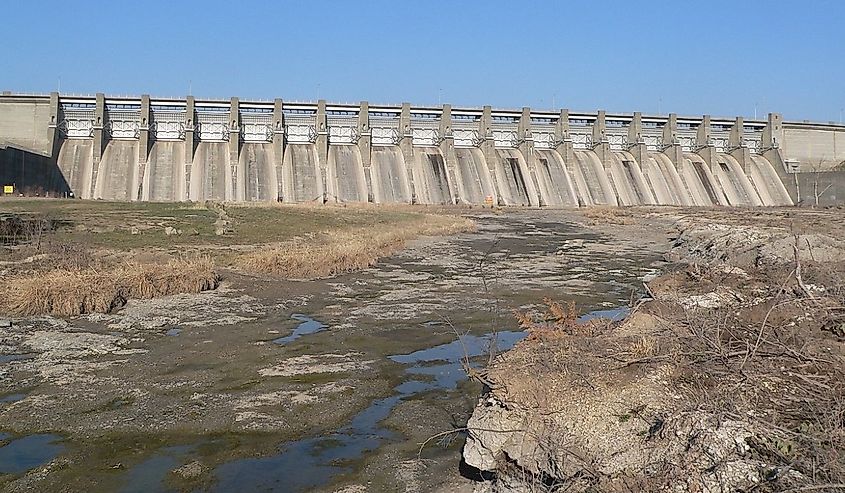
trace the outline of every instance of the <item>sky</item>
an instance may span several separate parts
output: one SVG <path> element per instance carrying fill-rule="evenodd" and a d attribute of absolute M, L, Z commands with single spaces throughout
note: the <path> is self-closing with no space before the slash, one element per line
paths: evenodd
<path fill-rule="evenodd" d="M 118 1 L 8 1 L 3 4 L 2 57 L 0 64 L 0 89 L 17 93 L 50 92 L 121 95 L 185 96 L 220 98 L 306 100 L 324 99 L 334 102 L 437 104 L 571 110 L 699 115 L 761 117 L 771 110 L 793 120 L 841 121 L 845 107 L 845 0 L 625 1 L 394 1 L 372 0 L 328 1 Z"/>

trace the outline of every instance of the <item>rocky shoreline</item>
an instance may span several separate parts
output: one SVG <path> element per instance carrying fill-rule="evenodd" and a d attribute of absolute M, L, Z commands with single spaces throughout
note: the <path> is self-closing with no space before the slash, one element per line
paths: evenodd
<path fill-rule="evenodd" d="M 469 420 L 462 461 L 484 479 L 474 487 L 476 492 L 597 491 L 782 491 L 792 488 L 822 489 L 841 480 L 845 465 L 841 414 L 845 388 L 845 311 L 841 275 L 845 270 L 845 255 L 836 214 L 817 217 L 773 211 L 761 221 L 753 215 L 724 217 L 717 212 L 674 218 L 675 239 L 666 257 L 673 267 L 645 285 L 650 296 L 636 304 L 627 318 L 617 323 L 595 320 L 581 322 L 565 306 L 553 305 L 521 315 L 528 338 L 497 358 L 479 377 L 487 385 Z"/>

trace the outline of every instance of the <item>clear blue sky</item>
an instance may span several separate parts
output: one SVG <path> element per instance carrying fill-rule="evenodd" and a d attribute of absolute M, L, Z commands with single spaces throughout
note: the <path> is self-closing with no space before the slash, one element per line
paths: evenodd
<path fill-rule="evenodd" d="M 198 97 L 309 100 L 433 103 L 480 106 L 594 109 L 731 116 L 778 111 L 790 119 L 838 120 L 845 105 L 845 1 L 602 1 L 582 2 L 454 1 L 432 2 L 368 1 L 258 2 L 115 0 L 107 2 L 11 1 L 3 3 L 1 89 L 17 92 L 48 92 L 61 86 L 61 92 L 183 96 L 190 90 Z"/>

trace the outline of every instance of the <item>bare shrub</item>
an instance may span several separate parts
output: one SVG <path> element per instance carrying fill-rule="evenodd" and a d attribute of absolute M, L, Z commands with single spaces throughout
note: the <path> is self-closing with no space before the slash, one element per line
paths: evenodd
<path fill-rule="evenodd" d="M 797 314 L 815 311 L 806 300 L 797 300 L 789 296 L 768 300 L 763 322 L 751 323 L 747 317 L 737 316 L 733 309 L 706 310 L 687 315 L 687 322 L 680 333 L 684 350 L 677 361 L 676 383 L 690 398 L 692 406 L 722 416 L 750 421 L 759 432 L 751 444 L 756 454 L 779 469 L 774 469 L 768 481 L 773 484 L 791 470 L 800 473 L 800 484 L 819 485 L 845 482 L 845 372 L 840 359 L 820 346 L 813 333 L 789 321 Z"/>
<path fill-rule="evenodd" d="M 40 218 L 23 217 L 15 215 L 10 216 L 0 217 L 0 244 L 9 245 L 32 244 L 40 248 L 41 242 L 45 234 L 52 230 L 56 227 L 50 219 Z"/>
<path fill-rule="evenodd" d="M 643 335 L 630 345 L 630 353 L 637 358 L 645 358 L 659 354 L 660 350 L 659 340 L 654 337 Z"/>
<path fill-rule="evenodd" d="M 77 243 L 65 242 L 47 241 L 42 244 L 41 252 L 46 255 L 51 267 L 64 270 L 80 270 L 90 267 L 94 262 L 94 258 L 90 250 Z"/>
<path fill-rule="evenodd" d="M 554 338 L 560 336 L 594 336 L 607 330 L 610 325 L 609 320 L 599 318 L 583 321 L 579 320 L 580 313 L 572 301 L 563 303 L 544 297 L 542 310 L 524 311 L 514 311 L 513 313 L 521 329 L 525 330 L 529 335 L 529 340 Z"/>

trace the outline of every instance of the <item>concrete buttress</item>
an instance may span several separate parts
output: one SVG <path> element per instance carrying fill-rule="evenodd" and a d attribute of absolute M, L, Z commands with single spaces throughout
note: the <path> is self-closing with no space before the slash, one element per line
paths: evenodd
<path fill-rule="evenodd" d="M 749 149 L 744 145 L 744 119 L 740 116 L 735 119 L 735 121 L 730 130 L 728 146 L 731 155 L 738 161 L 744 172 L 748 173 L 750 157 Z"/>
<path fill-rule="evenodd" d="M 61 117 L 60 113 L 59 94 L 58 92 L 51 92 L 49 101 L 50 115 L 48 125 L 48 138 L 51 148 L 50 162 L 53 167 L 58 168 L 58 161 L 59 151 L 61 147 L 61 134 L 58 130 L 58 126 Z"/>
<path fill-rule="evenodd" d="M 358 139 L 357 143 L 361 156 L 364 175 L 367 191 L 367 202 L 375 202 L 373 184 L 371 173 L 371 133 L 369 121 L 369 103 L 366 101 L 361 101 L 359 109 L 357 127 Z"/>
<path fill-rule="evenodd" d="M 277 97 L 274 101 L 273 114 L 273 136 L 272 138 L 274 166 L 277 186 L 276 193 L 276 200 L 281 202 L 283 198 L 284 183 L 283 178 L 283 163 L 285 148 L 283 101 Z"/>
<path fill-rule="evenodd" d="M 696 140 L 696 147 L 695 151 L 704 161 L 712 173 L 714 170 L 714 166 L 718 166 L 718 161 L 716 158 L 716 150 L 713 144 L 711 134 L 711 119 L 710 115 L 703 115 L 702 120 L 698 128 Z"/>
<path fill-rule="evenodd" d="M 192 195 L 191 188 L 194 155 L 196 150 L 195 131 L 195 100 L 193 96 L 186 97 L 186 109 L 184 127 L 184 142 L 185 152 L 184 179 L 179 187 L 181 200 L 195 200 L 198 198 Z"/>
<path fill-rule="evenodd" d="M 498 157 L 495 147 L 495 142 L 492 131 L 492 107 L 488 105 L 483 107 L 482 117 L 479 123 L 479 133 L 481 140 L 481 148 L 489 173 L 493 188 L 497 196 L 495 199 L 497 204 L 501 206 L 506 205 L 504 201 L 502 192 L 499 185 L 495 167 Z"/>
<path fill-rule="evenodd" d="M 227 187 L 226 199 L 234 201 L 243 201 L 245 198 L 245 180 L 246 172 L 245 168 L 241 165 L 239 157 L 241 144 L 240 139 L 240 122 L 239 99 L 236 97 L 232 97 L 230 103 L 229 116 L 228 155 L 230 187 Z"/>
<path fill-rule="evenodd" d="M 463 178 L 458 177 L 457 166 L 457 158 L 454 147 L 454 139 L 452 138 L 451 123 L 452 119 L 451 114 L 451 105 L 445 103 L 442 107 L 442 111 L 439 123 L 438 134 L 440 140 L 439 147 L 443 156 L 446 169 L 450 200 L 452 204 L 460 203 L 460 188 L 458 185 L 458 180 Z"/>
<path fill-rule="evenodd" d="M 632 154 L 636 161 L 641 166 L 644 161 L 648 156 L 647 147 L 642 136 L 642 116 L 641 112 L 634 112 L 631 123 L 628 129 L 627 141 L 628 151 Z"/>
<path fill-rule="evenodd" d="M 323 193 L 321 200 L 323 204 L 327 202 L 327 189 L 328 145 L 328 132 L 327 121 L 326 100 L 318 100 L 316 116 L 316 140 L 317 154 Z"/>
<path fill-rule="evenodd" d="M 400 140 L 399 145 L 405 164 L 412 204 L 418 203 L 413 174 L 413 164 L 414 160 L 413 143 L 413 133 L 411 123 L 410 103 L 403 103 L 400 112 Z"/>
<path fill-rule="evenodd" d="M 145 193 L 143 189 L 144 179 L 146 175 L 150 149 L 150 99 L 149 95 L 145 94 L 141 96 L 140 117 L 139 132 L 138 161 L 138 185 L 135 200 L 142 200 Z"/>
<path fill-rule="evenodd" d="M 99 170 L 105 143 L 104 133 L 105 113 L 105 97 L 103 93 L 96 93 L 96 102 L 93 126 L 93 152 L 92 169 L 90 189 L 92 196 L 87 198 L 94 198 Z"/>
<path fill-rule="evenodd" d="M 662 153 L 669 157 L 670 161 L 675 165 L 676 169 L 680 169 L 683 166 L 684 160 L 683 150 L 678 137 L 677 115 L 671 112 L 663 128 L 662 142 Z"/>
<path fill-rule="evenodd" d="M 603 110 L 599 110 L 592 127 L 592 148 L 599 158 L 605 168 L 609 168 L 610 154 L 610 147 L 606 133 L 606 112 Z"/>
<path fill-rule="evenodd" d="M 574 162 L 574 149 L 570 134 L 569 115 L 569 109 L 561 109 L 558 120 L 555 126 L 555 147 L 562 157 L 567 166 L 571 166 Z"/>
<path fill-rule="evenodd" d="M 518 148 L 525 159 L 528 167 L 530 176 L 537 194 L 536 201 L 537 205 L 542 207 L 547 205 L 547 200 L 543 197 L 543 193 L 537 175 L 537 157 L 534 151 L 532 130 L 531 125 L 531 109 L 528 107 L 523 107 L 518 125 L 518 139 L 519 143 Z"/>

